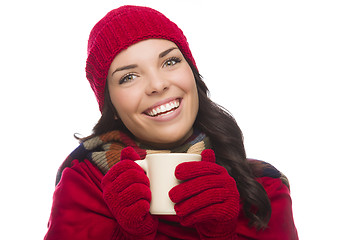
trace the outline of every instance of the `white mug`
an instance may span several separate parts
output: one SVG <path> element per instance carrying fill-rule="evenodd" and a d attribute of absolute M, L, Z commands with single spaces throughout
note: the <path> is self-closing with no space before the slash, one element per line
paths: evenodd
<path fill-rule="evenodd" d="M 148 154 L 144 160 L 139 160 L 135 161 L 139 166 L 143 168 L 150 181 L 150 187 L 152 199 L 150 203 L 150 213 L 156 215 L 175 215 L 174 204 L 170 199 L 168 193 L 172 188 L 181 182 L 176 178 L 174 174 L 176 166 L 184 162 L 201 161 L 201 155 L 197 154 L 181 153 L 157 153 L 155 154 Z"/>

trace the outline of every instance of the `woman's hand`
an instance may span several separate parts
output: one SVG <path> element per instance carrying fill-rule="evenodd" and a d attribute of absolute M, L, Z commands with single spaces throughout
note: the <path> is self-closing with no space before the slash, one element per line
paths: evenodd
<path fill-rule="evenodd" d="M 149 180 L 143 169 L 133 161 L 141 159 L 132 147 L 127 147 L 121 151 L 121 161 L 112 167 L 104 177 L 102 181 L 103 196 L 106 203 L 119 224 L 125 232 L 127 239 L 154 239 L 157 231 L 158 221 L 154 216 L 150 215 L 149 211 L 151 198 L 151 194 L 149 186 Z"/>
<path fill-rule="evenodd" d="M 183 181 L 182 183 L 172 189 L 169 193 L 171 199 L 175 203 L 175 210 L 180 219 L 181 224 L 185 226 L 195 226 L 202 239 L 211 238 L 232 240 L 235 236 L 236 225 L 240 207 L 240 198 L 235 181 L 228 173 L 226 169 L 215 163 L 215 153 L 211 150 L 204 150 L 202 153 L 202 162 L 189 162 L 183 163 L 177 166 L 175 173 L 176 178 Z"/>

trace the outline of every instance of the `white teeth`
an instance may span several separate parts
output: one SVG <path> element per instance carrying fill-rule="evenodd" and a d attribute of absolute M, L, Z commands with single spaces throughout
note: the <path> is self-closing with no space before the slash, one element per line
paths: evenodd
<path fill-rule="evenodd" d="M 172 110 L 174 110 L 179 107 L 180 103 L 179 100 L 175 100 L 173 101 L 172 101 L 163 105 L 157 107 L 153 109 L 146 112 L 148 115 L 153 116 L 154 116 L 168 112 Z"/>
<path fill-rule="evenodd" d="M 170 104 L 168 103 L 165 105 L 166 111 L 169 111 L 171 108 Z"/>
<path fill-rule="evenodd" d="M 166 107 L 163 105 L 161 105 L 160 108 L 160 112 L 165 112 L 166 111 Z"/>

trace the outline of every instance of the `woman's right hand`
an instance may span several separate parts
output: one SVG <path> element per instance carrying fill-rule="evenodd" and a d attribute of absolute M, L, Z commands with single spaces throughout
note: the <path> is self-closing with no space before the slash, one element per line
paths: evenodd
<path fill-rule="evenodd" d="M 112 167 L 104 177 L 102 181 L 103 197 L 110 210 L 116 219 L 120 226 L 125 232 L 127 239 L 155 239 L 158 223 L 158 219 L 149 213 L 151 197 L 151 194 L 149 180 L 143 169 L 134 162 L 135 160 L 139 160 L 140 158 L 133 148 L 127 147 L 121 151 L 121 161 Z"/>

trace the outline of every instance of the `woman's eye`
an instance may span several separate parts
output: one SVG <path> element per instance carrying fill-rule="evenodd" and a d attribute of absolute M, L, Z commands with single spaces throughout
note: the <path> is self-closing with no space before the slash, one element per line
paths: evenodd
<path fill-rule="evenodd" d="M 172 66 L 182 61 L 181 60 L 181 59 L 176 57 L 172 57 L 174 58 L 171 58 L 165 61 L 164 66 L 164 67 L 171 66 Z"/>
<path fill-rule="evenodd" d="M 128 74 L 121 78 L 119 83 L 121 84 L 133 81 L 137 76 L 134 74 L 130 74 L 132 73 Z"/>

